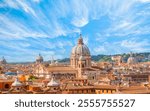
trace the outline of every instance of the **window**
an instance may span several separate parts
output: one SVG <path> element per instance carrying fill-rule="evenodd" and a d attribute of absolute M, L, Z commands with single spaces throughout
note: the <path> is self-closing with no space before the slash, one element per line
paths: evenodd
<path fill-rule="evenodd" d="M 4 88 L 5 86 L 5 90 L 6 89 L 10 88 L 10 85 L 9 84 L 5 84 Z"/>
<path fill-rule="evenodd" d="M 94 92 L 96 91 L 92 89 L 91 92 L 95 93 Z"/>
<path fill-rule="evenodd" d="M 94 75 L 93 78 L 94 79 L 95 79 Z"/>

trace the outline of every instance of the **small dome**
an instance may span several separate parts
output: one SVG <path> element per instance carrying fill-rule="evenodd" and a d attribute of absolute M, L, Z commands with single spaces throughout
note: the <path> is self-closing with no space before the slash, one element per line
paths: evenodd
<path fill-rule="evenodd" d="M 55 64 L 58 64 L 60 62 L 56 61 L 55 60 Z"/>
<path fill-rule="evenodd" d="M 17 77 L 14 82 L 13 81 L 12 86 L 16 86 L 14 87 L 18 86 L 22 86 L 22 85 L 21 81 L 20 83 Z"/>
<path fill-rule="evenodd" d="M 6 64 L 7 62 L 5 58 L 3 56 L 2 59 L 0 61 L 1 64 Z"/>
<path fill-rule="evenodd" d="M 55 81 L 54 80 L 52 77 L 51 81 L 46 85 L 49 86 L 60 86 L 58 85 L 60 84 Z"/>
<path fill-rule="evenodd" d="M 128 59 L 127 63 L 129 64 L 133 64 L 137 63 L 137 61 L 135 57 L 134 58 L 132 53 L 131 53 L 129 58 Z"/>
<path fill-rule="evenodd" d="M 39 53 L 39 56 L 37 56 L 36 61 L 39 62 L 43 62 L 43 58 Z"/>

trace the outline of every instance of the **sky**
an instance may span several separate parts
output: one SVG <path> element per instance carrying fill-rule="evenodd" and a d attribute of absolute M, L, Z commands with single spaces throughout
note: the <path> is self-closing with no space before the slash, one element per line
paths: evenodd
<path fill-rule="evenodd" d="M 110 55 L 114 54 L 134 52 L 150 52 L 150 0 L 0 0 L 0 59 L 3 55 L 8 62 L 22 62 L 35 61 L 35 59 L 39 53 L 43 56 L 45 61 L 50 60 L 52 55 L 56 59 L 60 59 L 64 58 L 69 57 L 72 49 L 77 43 L 80 34 L 82 34 L 85 44 L 90 48 L 91 55 L 106 54 Z"/>

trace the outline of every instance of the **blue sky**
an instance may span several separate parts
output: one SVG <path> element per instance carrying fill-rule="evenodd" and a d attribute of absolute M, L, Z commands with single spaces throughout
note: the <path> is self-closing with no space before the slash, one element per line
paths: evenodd
<path fill-rule="evenodd" d="M 54 56 L 55 59 L 69 57 L 72 48 L 77 42 L 80 33 L 82 33 L 84 40 L 85 44 L 88 45 L 92 55 L 103 54 L 113 54 L 135 52 L 150 52 L 150 0 L 0 0 L 0 57 L 5 56 L 8 62 L 34 61 L 36 56 L 40 53 L 42 54 L 45 60 L 50 60 L 51 56 Z"/>

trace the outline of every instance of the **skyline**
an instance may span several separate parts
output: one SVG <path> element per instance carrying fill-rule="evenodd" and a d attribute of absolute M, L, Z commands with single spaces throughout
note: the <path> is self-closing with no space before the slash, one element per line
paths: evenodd
<path fill-rule="evenodd" d="M 51 0 L 52 1 L 44 0 L 23 0 L 25 1 L 16 0 L 12 1 L 8 0 L 1 0 L 0 5 L 0 57 L 4 56 L 10 62 L 19 62 L 34 61 L 36 56 L 40 53 L 44 57 L 45 61 L 50 60 L 51 56 L 54 56 L 55 59 L 60 59 L 64 58 L 69 57 L 72 49 L 76 45 L 80 32 L 82 35 L 85 43 L 89 48 L 92 55 L 105 54 L 110 55 L 122 53 L 137 52 L 150 52 L 150 12 L 150 0 L 112 0 L 114 1 L 108 0 L 105 1 L 101 0 L 95 0 L 94 2 L 91 0 Z"/>

